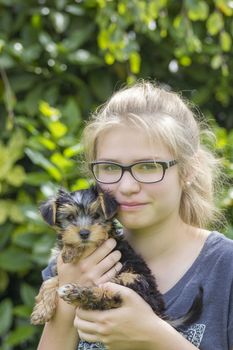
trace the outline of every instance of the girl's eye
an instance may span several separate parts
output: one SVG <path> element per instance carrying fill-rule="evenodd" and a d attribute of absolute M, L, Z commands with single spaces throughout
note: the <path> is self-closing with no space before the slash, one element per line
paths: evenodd
<path fill-rule="evenodd" d="M 162 168 L 159 164 L 155 163 L 141 163 L 143 164 L 138 164 L 137 167 L 135 167 L 136 170 L 142 172 L 157 172 L 161 170 Z"/>
<path fill-rule="evenodd" d="M 67 216 L 67 219 L 70 221 L 74 220 L 74 218 L 75 218 L 73 214 L 71 214 Z"/>
<path fill-rule="evenodd" d="M 102 170 L 106 172 L 112 172 L 119 171 L 119 167 L 117 165 L 111 164 L 107 164 L 102 166 Z"/>

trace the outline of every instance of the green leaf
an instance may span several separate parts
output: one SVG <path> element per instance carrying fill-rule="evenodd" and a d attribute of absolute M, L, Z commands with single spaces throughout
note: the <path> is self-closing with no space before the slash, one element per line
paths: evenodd
<path fill-rule="evenodd" d="M 14 228 L 12 224 L 13 223 L 8 223 L 1 227 L 0 242 L 0 250 L 2 250 L 6 245 L 9 240 L 10 242 L 12 232 Z M 1 200 L 0 203 L 0 210 L 3 207 L 5 207 L 5 202 L 9 202 L 5 200 Z"/>
<path fill-rule="evenodd" d="M 42 21 L 41 15 L 37 13 L 33 14 L 33 15 L 31 19 L 31 24 L 33 28 L 37 29 L 41 29 Z"/>
<path fill-rule="evenodd" d="M 70 158 L 73 157 L 75 155 L 79 155 L 83 153 L 84 150 L 82 145 L 79 143 L 75 145 L 67 148 L 64 151 L 65 158 L 66 157 Z"/>
<path fill-rule="evenodd" d="M 22 250 L 12 246 L 8 248 L 1 252 L 0 253 L 0 268 L 7 271 L 12 272 L 25 271 L 31 268 L 31 263 L 29 254 Z"/>
<path fill-rule="evenodd" d="M 3 146 L 0 142 L 0 179 L 6 179 L 8 176 L 15 161 L 19 160 L 23 155 L 23 147 L 25 142 L 25 138 L 23 133 L 19 130 L 17 130 L 12 136 L 9 141 L 7 147 Z"/>
<path fill-rule="evenodd" d="M 69 97 L 63 109 L 62 110 L 62 114 L 63 116 L 67 126 L 73 131 L 80 125 L 81 121 L 82 121 L 80 108 L 75 98 L 71 96 L 72 97 Z"/>
<path fill-rule="evenodd" d="M 89 83 L 91 87 L 91 89 L 94 93 L 97 98 L 101 101 L 105 101 L 108 97 L 109 95 L 109 91 L 111 91 L 113 82 L 112 81 L 111 76 L 107 75 L 106 75 L 104 70 L 99 70 L 92 73 L 89 79 Z M 100 80 L 103 83 L 99 84 Z"/>
<path fill-rule="evenodd" d="M 72 184 L 71 190 L 74 191 L 80 190 L 87 189 L 90 187 L 90 183 L 85 179 L 83 178 L 78 179 L 73 185 Z"/>
<path fill-rule="evenodd" d="M 207 25 L 207 29 L 209 33 L 213 36 L 217 34 L 222 30 L 224 26 L 224 22 L 222 14 L 221 14 L 218 12 L 213 12 L 209 17 L 206 24 Z"/>
<path fill-rule="evenodd" d="M 8 212 L 9 205 L 8 201 L 2 200 L 0 202 L 0 225 L 4 224 L 8 217 L 8 216 L 9 210 Z"/>
<path fill-rule="evenodd" d="M 53 136 L 58 139 L 62 137 L 67 133 L 68 129 L 66 125 L 58 121 L 56 121 L 48 124 L 48 128 Z"/>
<path fill-rule="evenodd" d="M 17 223 L 22 223 L 24 221 L 24 217 L 21 206 L 13 201 L 11 201 L 9 207 L 9 218 L 10 218 L 12 222 Z"/>
<path fill-rule="evenodd" d="M 16 64 L 14 60 L 13 60 L 11 56 L 10 56 L 6 53 L 2 53 L 0 57 L 0 67 L 3 69 L 9 69 L 15 66 Z"/>
<path fill-rule="evenodd" d="M 33 205 L 24 205 L 23 207 L 22 205 L 22 210 L 25 216 L 33 222 L 38 223 L 36 224 L 41 224 L 41 217 L 39 211 L 37 207 Z"/>
<path fill-rule="evenodd" d="M 18 345 L 27 340 L 31 339 L 34 335 L 36 331 L 35 327 L 31 326 L 32 325 L 29 325 L 25 326 L 20 326 L 10 333 L 7 339 L 6 340 L 6 344 L 11 345 L 11 346 Z"/>
<path fill-rule="evenodd" d="M 19 246 L 17 247 L 27 248 L 31 248 L 36 242 L 39 238 L 35 233 L 28 233 L 24 231 L 25 232 L 17 232 L 19 231 L 14 232 L 13 237 L 13 239 L 12 239 L 15 245 Z"/>
<path fill-rule="evenodd" d="M 222 31 L 220 34 L 220 44 L 223 51 L 226 52 L 230 51 L 232 46 L 232 39 L 230 35 L 230 34 L 225 31 Z"/>
<path fill-rule="evenodd" d="M 57 33 L 63 33 L 67 28 L 69 24 L 69 16 L 61 12 L 55 11 L 57 12 L 52 12 L 50 16 L 51 19 L 54 27 Z"/>
<path fill-rule="evenodd" d="M 54 121 L 58 120 L 59 119 L 61 114 L 59 110 L 56 108 L 52 107 L 45 101 L 40 101 L 39 106 L 39 110 L 44 116 L 48 117 Z"/>
<path fill-rule="evenodd" d="M 186 1 L 186 2 L 188 6 L 188 16 L 192 21 L 196 21 L 200 20 L 203 21 L 207 19 L 209 11 L 209 7 L 207 3 L 203 1 L 198 1 L 188 0 L 190 1 Z"/>
<path fill-rule="evenodd" d="M 84 12 L 85 14 L 83 7 L 82 9 L 80 5 L 71 4 L 73 5 L 68 5 L 65 7 L 65 11 L 71 14 L 76 16 L 80 16 L 84 15 Z"/>
<path fill-rule="evenodd" d="M 40 171 L 36 172 L 27 173 L 27 176 L 25 180 L 25 183 L 29 184 L 33 186 L 37 186 L 41 185 L 41 184 L 49 181 L 50 179 L 50 178 L 49 174 L 44 172 L 38 172 Z"/>
<path fill-rule="evenodd" d="M 24 304 L 30 307 L 32 307 L 34 305 L 35 301 L 35 296 L 36 296 L 38 291 L 36 289 L 25 283 L 22 283 L 20 287 L 20 295 L 22 300 Z"/>
<path fill-rule="evenodd" d="M 79 48 L 86 42 L 90 39 L 93 34 L 93 32 L 95 28 L 95 27 L 92 23 L 85 25 L 85 26 L 71 32 L 68 38 L 67 38 L 62 41 L 62 45 L 69 51 L 73 51 Z"/>
<path fill-rule="evenodd" d="M 25 74 L 19 74 L 16 76 L 11 77 L 10 82 L 11 85 L 14 92 L 16 93 L 24 91 L 30 90 L 30 88 L 34 87 L 37 80 L 37 77 L 33 76 L 34 75 L 23 73 Z"/>
<path fill-rule="evenodd" d="M 181 57 L 179 61 L 182 66 L 190 66 L 192 62 L 191 58 L 188 56 L 185 55 Z"/>
<path fill-rule="evenodd" d="M 215 4 L 218 9 L 219 7 L 219 9 L 223 14 L 227 16 L 231 16 L 233 15 L 233 11 L 231 2 L 228 0 L 215 0 Z"/>
<path fill-rule="evenodd" d="M 0 270 L 0 293 L 4 292 L 7 288 L 9 284 L 9 277 L 6 271 Z"/>
<path fill-rule="evenodd" d="M 1 336 L 5 334 L 9 329 L 11 326 L 13 319 L 13 306 L 11 300 L 7 298 L 0 303 L 0 313 L 1 317 L 0 328 L 0 334 Z"/>
<path fill-rule="evenodd" d="M 52 177 L 58 181 L 62 180 L 62 176 L 59 170 L 50 162 L 40 153 L 32 150 L 26 147 L 25 152 L 30 159 L 34 164 L 38 165 L 47 170 Z"/>
<path fill-rule="evenodd" d="M 98 57 L 97 56 L 92 54 L 88 51 L 83 49 L 80 49 L 76 51 L 75 52 L 68 55 L 68 59 L 69 59 L 71 63 L 75 64 L 84 65 L 101 65 L 103 64 L 103 60 Z"/>
<path fill-rule="evenodd" d="M 54 246 L 56 238 L 56 235 L 54 234 L 48 234 L 46 235 L 45 235 L 34 244 L 33 249 L 33 260 L 42 266 L 44 266 L 48 263 L 49 257 L 51 254 L 51 250 Z"/>
<path fill-rule="evenodd" d="M 226 129 L 218 127 L 219 128 L 215 129 L 215 134 L 217 139 L 216 146 L 217 149 L 222 149 L 226 146 L 228 142 L 227 137 L 227 133 Z"/>
<path fill-rule="evenodd" d="M 215 70 L 221 67 L 223 61 L 223 57 L 220 55 L 215 55 L 211 60 L 211 67 Z"/>
<path fill-rule="evenodd" d="M 57 167 L 63 171 L 68 170 L 72 168 L 74 164 L 74 162 L 69 159 L 66 159 L 61 153 L 55 152 L 50 158 L 51 162 L 57 166 Z"/>
<path fill-rule="evenodd" d="M 5 45 L 5 41 L 2 39 L 0 39 L 0 52 L 1 54 L 3 50 Z"/>
<path fill-rule="evenodd" d="M 20 305 L 15 307 L 14 308 L 13 312 L 15 316 L 22 318 L 30 319 L 29 318 L 32 311 L 32 307 L 30 306 L 24 305 Z"/>
<path fill-rule="evenodd" d="M 129 57 L 130 65 L 130 69 L 132 73 L 137 74 L 140 72 L 141 62 L 141 57 L 139 53 L 137 52 L 132 52 Z"/>
<path fill-rule="evenodd" d="M 186 41 L 189 52 L 201 52 L 202 50 L 202 44 L 200 40 L 199 40 L 197 36 L 192 35 L 188 35 L 186 38 Z"/>
<path fill-rule="evenodd" d="M 38 105 L 42 95 L 45 88 L 43 84 L 39 84 L 36 86 L 31 90 L 30 89 L 27 95 L 26 94 L 25 100 L 23 106 L 24 111 L 30 116 L 34 116 L 38 111 Z"/>
<path fill-rule="evenodd" d="M 36 43 L 32 45 L 31 44 L 28 48 L 24 48 L 23 52 L 20 58 L 24 62 L 22 63 L 29 64 L 34 62 L 32 61 L 39 59 L 39 58 L 41 54 L 42 50 L 41 46 L 37 43 Z"/>
<path fill-rule="evenodd" d="M 56 144 L 51 140 L 47 137 L 41 136 L 43 135 L 39 135 L 36 137 L 38 142 L 44 146 L 49 150 L 55 150 L 56 148 Z"/>
<path fill-rule="evenodd" d="M 26 174 L 23 167 L 19 165 L 15 165 L 8 174 L 7 179 L 6 179 L 9 184 L 13 186 L 18 187 L 22 185 L 25 180 L 26 176 Z"/>

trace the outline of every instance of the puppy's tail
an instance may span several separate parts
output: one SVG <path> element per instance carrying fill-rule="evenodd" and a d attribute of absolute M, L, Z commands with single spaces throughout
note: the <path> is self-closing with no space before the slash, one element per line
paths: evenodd
<path fill-rule="evenodd" d="M 184 326 L 186 326 L 195 322 L 198 320 L 202 312 L 203 306 L 203 287 L 199 287 L 199 289 L 198 293 L 195 298 L 187 314 L 177 319 L 173 320 L 170 319 L 167 321 L 172 327 L 177 328 Z"/>

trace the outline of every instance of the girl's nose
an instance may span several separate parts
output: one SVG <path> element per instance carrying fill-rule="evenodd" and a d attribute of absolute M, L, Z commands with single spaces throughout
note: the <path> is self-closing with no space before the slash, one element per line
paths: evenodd
<path fill-rule="evenodd" d="M 123 175 L 119 183 L 118 189 L 124 194 L 129 194 L 134 193 L 140 191 L 140 183 L 132 177 L 132 176 L 127 170 Z"/>

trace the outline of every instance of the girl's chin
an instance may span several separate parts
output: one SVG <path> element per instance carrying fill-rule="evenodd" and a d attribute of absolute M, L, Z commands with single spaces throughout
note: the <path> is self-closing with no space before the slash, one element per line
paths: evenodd
<path fill-rule="evenodd" d="M 123 214 L 125 215 L 120 215 L 119 214 L 118 219 L 123 226 L 128 229 L 139 229 L 143 228 L 147 226 L 148 222 L 147 220 L 144 220 L 142 216 L 134 215 L 127 215 Z"/>

